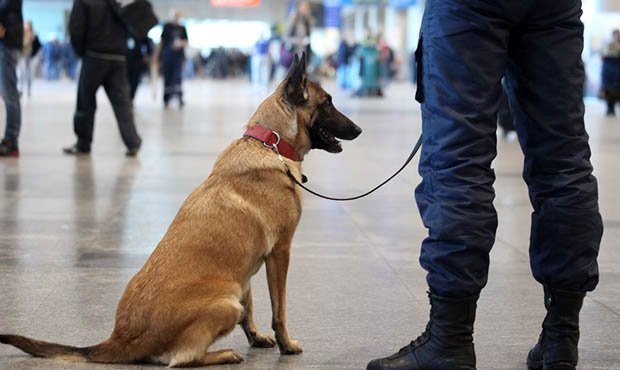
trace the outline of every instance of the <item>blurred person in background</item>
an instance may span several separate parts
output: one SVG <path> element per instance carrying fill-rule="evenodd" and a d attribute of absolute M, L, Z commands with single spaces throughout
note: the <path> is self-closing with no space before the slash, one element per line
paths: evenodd
<path fill-rule="evenodd" d="M 185 58 L 185 49 L 188 45 L 188 37 L 186 28 L 180 24 L 181 12 L 173 9 L 171 12 L 172 16 L 172 20 L 164 25 L 161 37 L 161 41 L 158 46 L 157 53 L 158 59 L 160 60 L 163 74 L 164 84 L 164 93 L 163 97 L 164 105 L 167 108 L 170 101 L 175 95 L 178 99 L 180 108 L 184 106 L 182 83 L 182 75 Z"/>
<path fill-rule="evenodd" d="M 308 1 L 298 1 L 297 9 L 291 14 L 287 26 L 283 36 L 283 41 L 286 45 L 288 51 L 301 55 L 303 51 L 306 53 L 306 57 L 309 62 L 312 60 L 312 51 L 310 41 L 310 37 L 314 21 L 312 17 L 310 5 Z"/>
<path fill-rule="evenodd" d="M 18 139 L 21 127 L 21 109 L 17 84 L 17 75 L 16 70 L 23 43 L 23 33 L 22 0 L 0 0 L 0 75 L 2 95 L 6 109 L 6 121 L 5 134 L 3 139 L 0 143 L 0 157 L 19 157 Z"/>
<path fill-rule="evenodd" d="M 383 84 L 384 86 L 388 85 L 391 80 L 396 74 L 398 70 L 398 63 L 396 59 L 394 51 L 389 45 L 387 41 L 381 33 L 380 33 L 378 37 L 379 40 L 377 45 L 380 55 L 380 59 L 382 64 L 382 68 L 384 72 L 383 77 Z"/>
<path fill-rule="evenodd" d="M 77 105 L 74 117 L 74 131 L 77 137 L 77 142 L 73 145 L 63 149 L 65 154 L 74 155 L 85 155 L 90 153 L 93 136 L 96 105 L 96 94 L 99 87 L 103 86 L 113 108 L 123 141 L 127 148 L 126 156 L 135 156 L 139 151 L 142 141 L 136 130 L 131 99 L 130 98 L 126 59 L 128 37 L 125 26 L 118 17 L 119 5 L 116 1 L 75 0 L 71 14 L 69 24 L 71 43 L 76 54 L 83 58 L 82 66 L 78 82 Z"/>
<path fill-rule="evenodd" d="M 60 78 L 62 68 L 63 52 L 63 46 L 58 39 L 57 35 L 52 34 L 49 41 L 44 44 L 43 49 L 43 75 L 46 80 L 56 80 Z"/>
<path fill-rule="evenodd" d="M 257 86 L 267 87 L 270 81 L 271 70 L 270 43 L 270 38 L 263 33 L 255 45 L 254 52 L 251 58 L 251 71 L 250 71 L 252 83 Z"/>
<path fill-rule="evenodd" d="M 128 70 L 128 77 L 130 89 L 130 96 L 132 101 L 134 100 L 136 92 L 144 74 L 149 71 L 149 67 L 154 50 L 154 42 L 148 37 L 141 41 L 136 41 L 134 37 L 128 40 L 127 64 Z"/>
<path fill-rule="evenodd" d="M 352 87 L 350 76 L 351 72 L 351 62 L 356 50 L 356 46 L 348 35 L 343 35 L 336 54 L 337 78 L 338 86 L 343 89 L 348 89 Z"/>
<path fill-rule="evenodd" d="M 359 61 L 359 85 L 354 93 L 354 96 L 371 96 L 382 97 L 383 93 L 382 89 L 384 79 L 386 74 L 378 46 L 378 36 L 373 34 L 372 30 L 367 29 L 365 39 L 356 50 L 356 57 Z"/>
<path fill-rule="evenodd" d="M 606 52 L 603 57 L 602 74 L 602 85 L 600 95 L 607 103 L 607 116 L 615 116 L 615 106 L 620 99 L 620 30 L 615 29 L 612 34 L 612 41 L 608 44 Z"/>
<path fill-rule="evenodd" d="M 26 96 L 31 97 L 32 75 L 32 71 L 31 62 L 41 48 L 41 44 L 38 37 L 35 33 L 31 21 L 26 21 L 24 25 L 23 44 L 22 53 L 19 65 L 20 95 L 26 91 Z"/>

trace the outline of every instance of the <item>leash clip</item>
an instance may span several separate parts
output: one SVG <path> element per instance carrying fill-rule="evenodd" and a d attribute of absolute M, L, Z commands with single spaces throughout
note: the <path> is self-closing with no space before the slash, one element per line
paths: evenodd
<path fill-rule="evenodd" d="M 276 142 L 270 145 L 266 144 L 268 143 L 263 142 L 263 145 L 273 150 L 278 154 L 279 154 L 278 145 L 279 144 L 281 140 L 280 136 L 277 132 L 273 131 L 271 131 L 276 137 Z"/>

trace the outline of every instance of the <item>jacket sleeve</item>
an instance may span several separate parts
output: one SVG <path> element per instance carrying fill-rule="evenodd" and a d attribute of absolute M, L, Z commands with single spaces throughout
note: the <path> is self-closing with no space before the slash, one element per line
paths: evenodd
<path fill-rule="evenodd" d="M 85 45 L 87 29 L 88 15 L 86 7 L 82 0 L 75 0 L 73 6 L 70 17 L 69 24 L 70 42 L 77 55 L 81 56 L 85 53 L 86 45 Z"/>

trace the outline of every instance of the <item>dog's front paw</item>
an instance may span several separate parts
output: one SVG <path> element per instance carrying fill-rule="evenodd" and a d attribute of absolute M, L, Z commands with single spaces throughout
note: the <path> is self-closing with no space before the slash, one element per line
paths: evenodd
<path fill-rule="evenodd" d="M 280 350 L 281 354 L 286 355 L 295 355 L 299 354 L 303 352 L 300 343 L 296 340 L 291 340 L 289 343 L 281 345 Z"/>
<path fill-rule="evenodd" d="M 244 358 L 239 354 L 231 350 L 222 354 L 222 364 L 238 364 L 244 361 Z"/>
<path fill-rule="evenodd" d="M 275 346 L 276 344 L 276 340 L 272 337 L 267 335 L 257 334 L 256 334 L 253 339 L 251 345 L 252 347 L 257 348 L 271 348 Z"/>

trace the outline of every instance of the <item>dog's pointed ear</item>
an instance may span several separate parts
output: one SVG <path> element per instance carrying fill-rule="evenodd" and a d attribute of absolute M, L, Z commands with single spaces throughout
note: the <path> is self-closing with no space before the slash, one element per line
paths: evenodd
<path fill-rule="evenodd" d="M 306 57 L 304 52 L 300 59 L 296 54 L 287 74 L 285 80 L 285 90 L 284 92 L 286 101 L 292 105 L 300 105 L 308 100 L 308 91 L 306 71 Z"/>

